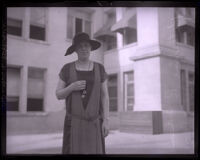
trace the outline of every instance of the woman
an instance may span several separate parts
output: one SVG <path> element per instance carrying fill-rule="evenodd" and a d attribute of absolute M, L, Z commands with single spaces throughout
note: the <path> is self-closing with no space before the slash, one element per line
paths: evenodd
<path fill-rule="evenodd" d="M 108 134 L 108 109 L 109 103 L 107 85 L 107 81 L 106 79 L 107 75 L 102 65 L 98 63 L 94 62 L 89 59 L 90 55 L 90 52 L 99 48 L 101 44 L 97 41 L 93 40 L 92 41 L 86 33 L 80 33 L 75 36 L 73 40 L 73 44 L 68 48 L 65 55 L 69 55 L 75 51 L 78 56 L 78 60 L 64 65 L 60 72 L 59 76 L 60 78 L 57 86 L 56 93 L 57 99 L 66 99 L 66 113 L 64 129 L 63 146 L 63 154 L 101 154 L 105 153 L 104 139 Z"/>

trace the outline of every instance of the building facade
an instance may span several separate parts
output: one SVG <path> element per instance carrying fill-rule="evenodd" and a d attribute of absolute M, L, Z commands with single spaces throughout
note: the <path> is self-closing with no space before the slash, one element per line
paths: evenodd
<path fill-rule="evenodd" d="M 97 62 L 104 64 L 108 77 L 108 83 L 110 106 L 109 105 L 110 112 L 109 123 L 111 129 L 116 129 L 138 133 L 147 133 L 156 134 L 172 132 L 180 132 L 193 130 L 194 120 L 194 41 L 195 13 L 194 8 L 159 8 L 153 7 L 141 8 L 123 7 L 111 8 L 105 7 L 99 8 L 79 7 L 25 7 L 19 8 L 10 6 L 7 10 L 7 134 L 38 132 L 57 132 L 62 131 L 64 123 L 65 107 L 64 101 L 57 101 L 55 94 L 56 87 L 58 80 L 58 73 L 64 64 L 73 61 L 77 58 L 75 53 L 69 56 L 64 56 L 67 48 L 71 45 L 73 36 L 79 32 L 87 32 L 93 38 L 99 40 L 102 44 L 101 48 L 91 54 L 91 59 Z"/>

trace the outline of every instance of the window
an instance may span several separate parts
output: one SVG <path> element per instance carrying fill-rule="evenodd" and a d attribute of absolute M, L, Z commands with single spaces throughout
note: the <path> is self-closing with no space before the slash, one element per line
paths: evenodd
<path fill-rule="evenodd" d="M 27 111 L 43 111 L 43 105 L 44 87 L 44 71 L 43 69 L 35 68 L 29 68 L 28 71 L 28 80 L 27 97 Z"/>
<path fill-rule="evenodd" d="M 22 37 L 20 36 L 22 36 L 23 20 L 25 11 L 24 8 L 16 7 L 10 7 L 8 8 L 7 9 L 7 34 L 18 36 Z"/>
<path fill-rule="evenodd" d="M 9 34 L 22 37 L 26 39 L 32 39 L 44 41 L 46 40 L 46 28 L 47 8 L 41 7 L 8 7 L 7 10 L 7 34 Z"/>
<path fill-rule="evenodd" d="M 7 20 L 7 33 L 13 35 L 18 36 L 22 36 L 22 21 L 21 20 L 17 20 L 9 18 Z"/>
<path fill-rule="evenodd" d="M 7 111 L 24 111 L 22 112 L 31 111 L 44 111 L 44 105 L 43 107 L 44 97 L 44 78 L 45 70 L 40 68 L 35 68 L 29 67 L 28 70 L 28 75 L 24 72 L 23 71 L 21 75 L 21 68 L 17 67 L 10 66 L 8 67 L 7 68 Z M 21 103 L 20 102 L 24 101 L 24 97 L 22 97 L 22 91 L 24 91 L 24 89 L 27 89 L 27 104 Z M 23 80 L 27 75 L 28 77 L 27 82 L 28 80 L 28 82 L 27 86 L 21 86 L 21 80 Z M 24 107 L 20 105 L 26 105 L 27 107 L 28 108 L 24 108 Z"/>
<path fill-rule="evenodd" d="M 117 107 L 118 109 L 117 104 L 117 75 L 109 75 L 108 80 L 108 86 L 109 98 L 110 106 L 109 110 L 112 111 L 117 111 Z"/>
<path fill-rule="evenodd" d="M 69 13 L 68 15 L 67 26 L 67 38 L 72 39 L 73 37 L 73 15 L 72 17 Z"/>
<path fill-rule="evenodd" d="M 183 31 L 177 28 L 176 31 L 176 41 L 181 43 L 185 43 L 185 38 L 186 32 Z"/>
<path fill-rule="evenodd" d="M 137 32 L 135 28 L 133 27 L 136 26 L 137 20 L 136 21 L 136 16 L 134 16 L 133 7 L 125 7 L 122 19 L 124 18 L 125 20 L 128 16 L 129 18 L 126 20 L 128 24 L 128 26 L 127 26 L 123 29 L 121 33 L 122 33 L 123 37 L 123 45 L 127 45 L 132 43 L 137 42 Z"/>
<path fill-rule="evenodd" d="M 82 24 L 82 19 L 78 18 L 75 18 L 75 34 L 82 32 L 82 27 L 83 29 Z"/>
<path fill-rule="evenodd" d="M 117 44 L 116 43 L 116 37 L 112 36 L 106 36 L 104 43 L 105 45 L 105 49 L 106 51 L 109 50 L 116 48 Z"/>
<path fill-rule="evenodd" d="M 186 70 L 182 69 L 180 73 L 181 73 L 181 103 L 183 107 L 183 109 L 187 112 L 193 112 L 194 110 L 194 73 L 190 71 L 188 73 Z"/>
<path fill-rule="evenodd" d="M 19 102 L 20 86 L 20 68 L 14 67 L 8 67 L 7 70 L 7 88 L 6 86 L 7 90 L 7 111 L 19 111 Z"/>
<path fill-rule="evenodd" d="M 30 38 L 32 39 L 41 40 L 45 41 L 45 16 L 46 16 L 45 12 L 45 8 L 39 7 L 32 7 L 30 10 Z"/>
<path fill-rule="evenodd" d="M 118 32 L 122 35 L 123 39 L 123 44 L 124 46 L 132 43 L 137 42 L 137 32 L 136 30 L 137 26 L 136 9 L 137 8 L 130 7 L 126 7 L 124 8 L 123 9 L 123 15 L 119 21 L 112 26 L 112 31 Z"/>
<path fill-rule="evenodd" d="M 186 27 L 181 27 L 180 29 L 180 27 L 176 29 L 176 41 L 182 43 L 192 46 L 194 46 L 194 36 L 195 38 L 194 32 L 194 28 L 188 26 Z"/>
<path fill-rule="evenodd" d="M 117 42 L 116 35 L 112 35 L 114 36 L 106 36 L 105 40 L 104 41 L 105 49 L 106 51 L 109 50 L 113 49 L 117 47 Z M 111 13 L 107 13 L 107 21 L 106 23 L 111 25 L 108 26 L 112 26 L 116 21 L 116 16 L 114 12 L 109 12 Z M 111 33 L 111 29 L 109 27 L 109 29 Z"/>
<path fill-rule="evenodd" d="M 72 39 L 74 35 L 81 32 L 85 32 L 89 34 L 90 37 L 91 35 L 91 15 L 88 13 L 82 10 L 72 9 L 73 8 L 68 8 L 67 29 L 67 37 L 68 39 Z"/>
<path fill-rule="evenodd" d="M 195 32 L 193 28 L 190 28 L 187 33 L 187 44 L 193 46 L 194 46 L 194 40 L 195 42 L 194 38 L 195 38 L 194 32 Z"/>
<path fill-rule="evenodd" d="M 186 75 L 185 70 L 181 70 L 180 75 L 181 73 L 181 103 L 182 105 L 184 110 L 187 111 L 187 106 L 186 102 L 187 104 L 186 99 Z"/>
<path fill-rule="evenodd" d="M 195 36 L 195 30 L 193 25 L 190 25 L 194 23 L 194 9 L 192 8 L 176 8 L 175 11 L 175 24 L 176 30 L 175 28 L 176 36 L 176 41 L 182 43 L 192 46 L 194 46 Z"/>
<path fill-rule="evenodd" d="M 123 32 L 123 44 L 126 45 L 130 44 L 137 41 L 137 34 L 136 29 L 130 28 L 126 28 L 128 29 L 124 29 Z"/>
<path fill-rule="evenodd" d="M 193 72 L 189 72 L 188 75 L 188 85 L 189 99 L 189 111 L 192 111 L 193 113 L 194 109 L 194 73 Z"/>
<path fill-rule="evenodd" d="M 134 82 L 133 71 L 129 72 L 125 72 L 124 75 L 124 89 L 125 105 L 125 111 L 133 111 L 134 99 Z"/>

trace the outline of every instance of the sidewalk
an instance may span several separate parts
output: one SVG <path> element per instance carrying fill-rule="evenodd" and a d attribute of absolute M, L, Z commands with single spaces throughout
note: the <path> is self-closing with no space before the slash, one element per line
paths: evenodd
<path fill-rule="evenodd" d="M 116 130 L 117 131 L 110 131 L 109 135 L 106 139 L 106 150 L 107 154 L 194 154 L 194 133 L 192 132 L 169 134 L 152 135 L 146 134 L 137 134 L 120 132 Z M 29 135 L 7 136 L 7 154 L 17 153 L 24 154 L 61 154 L 62 138 L 62 133 L 55 134 L 45 134 Z"/>

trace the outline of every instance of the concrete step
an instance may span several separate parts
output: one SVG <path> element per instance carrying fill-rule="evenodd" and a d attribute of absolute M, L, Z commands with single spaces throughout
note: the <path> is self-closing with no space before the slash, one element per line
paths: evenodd
<path fill-rule="evenodd" d="M 120 131 L 127 132 L 135 133 L 148 134 L 152 134 L 152 127 L 150 126 L 146 126 L 132 125 L 123 125 L 121 126 L 120 127 Z"/>
<path fill-rule="evenodd" d="M 120 113 L 120 131 L 130 132 L 135 133 L 140 133 L 147 134 L 145 133 L 152 134 L 152 112 L 144 112 L 146 111 L 141 112 L 137 111 L 138 112 L 124 112 Z"/>
<path fill-rule="evenodd" d="M 124 119 L 120 121 L 121 126 L 122 125 L 124 124 L 131 125 L 147 125 L 151 126 L 152 124 L 152 123 L 149 119 L 148 121 L 146 120 L 147 121 L 141 120 L 142 121 L 136 120 L 138 121 L 130 120 L 124 120 Z"/>
<path fill-rule="evenodd" d="M 152 112 L 148 111 L 150 112 L 144 111 L 140 112 L 142 111 L 135 111 L 133 112 L 121 112 L 120 114 L 120 118 L 126 120 L 124 119 L 131 120 L 138 120 L 138 119 L 146 121 L 145 120 L 153 119 L 152 118 Z"/>

